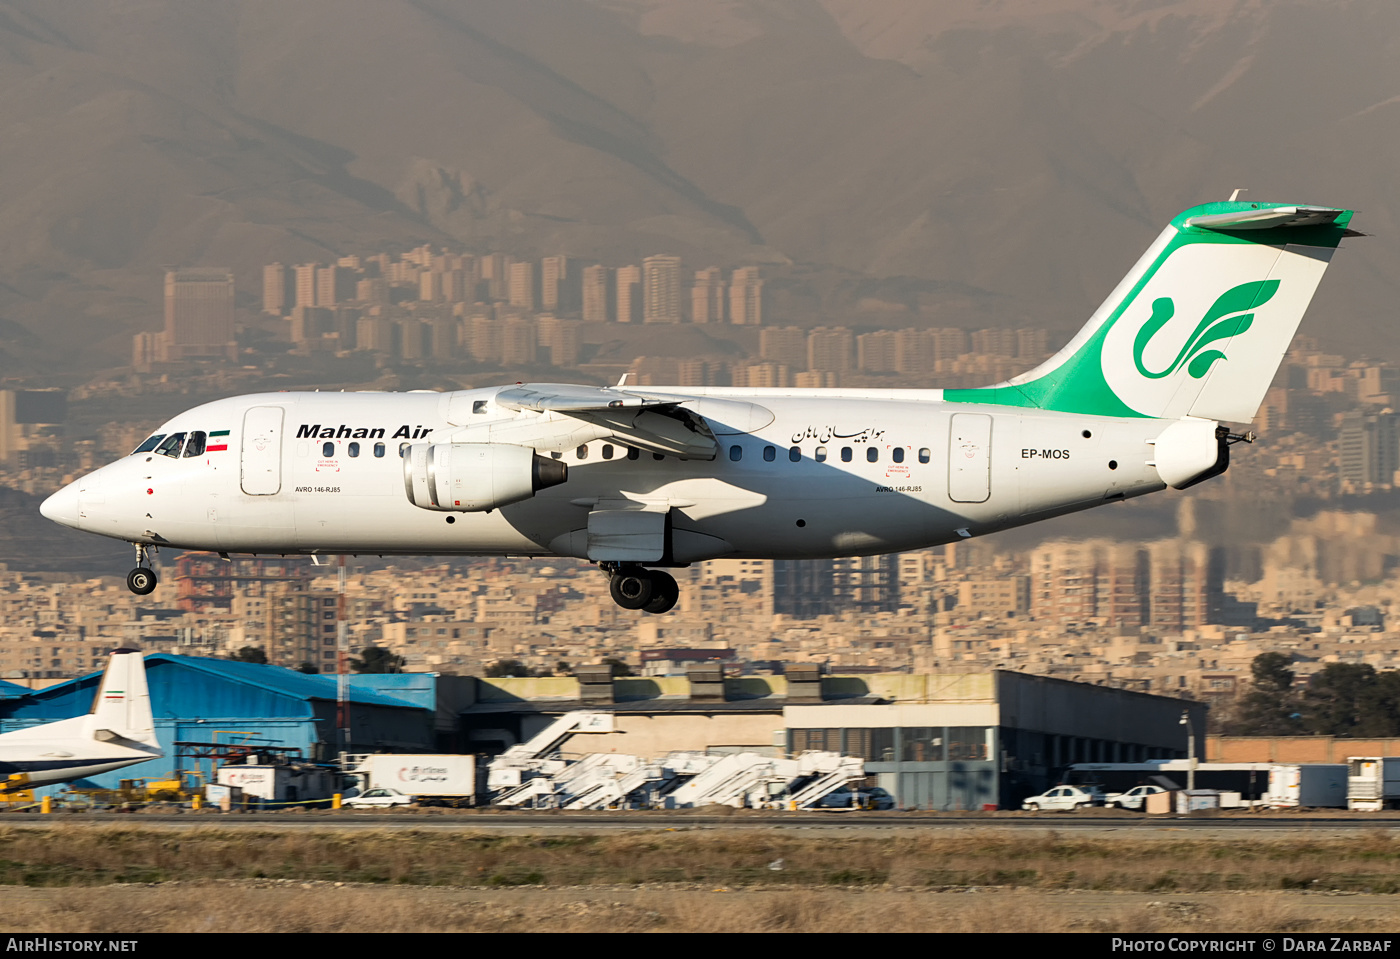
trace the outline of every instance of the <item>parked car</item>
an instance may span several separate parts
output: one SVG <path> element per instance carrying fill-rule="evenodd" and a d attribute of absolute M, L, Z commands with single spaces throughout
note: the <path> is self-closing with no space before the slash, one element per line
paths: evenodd
<path fill-rule="evenodd" d="M 411 805 L 416 802 L 416 797 L 404 794 L 388 787 L 378 787 L 367 790 L 359 795 L 343 800 L 342 806 L 352 808 L 382 808 Z"/>
<path fill-rule="evenodd" d="M 1080 786 L 1069 786 L 1059 785 L 1040 795 L 1029 797 L 1022 804 L 1023 809 L 1034 811 L 1045 810 L 1075 810 L 1086 807 L 1102 805 L 1104 801 L 1104 793 L 1099 787 L 1090 785 Z"/>
<path fill-rule="evenodd" d="M 895 808 L 896 804 L 894 799 L 884 788 L 876 787 L 868 789 L 853 790 L 848 787 L 844 787 L 826 795 L 811 808 L 820 809 L 841 809 L 848 808 L 874 810 L 886 810 Z"/>
<path fill-rule="evenodd" d="M 1149 795 L 1161 793 L 1166 791 L 1163 787 L 1152 785 L 1141 785 L 1123 793 L 1112 793 L 1107 795 L 1104 800 L 1105 806 L 1127 809 L 1142 810 Z"/>

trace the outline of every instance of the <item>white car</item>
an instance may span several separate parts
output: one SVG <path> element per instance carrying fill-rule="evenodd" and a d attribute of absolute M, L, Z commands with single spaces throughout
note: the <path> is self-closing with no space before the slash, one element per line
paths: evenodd
<path fill-rule="evenodd" d="M 382 808 L 412 805 L 417 801 L 415 797 L 404 794 L 390 788 L 382 787 L 376 787 L 368 790 L 357 796 L 343 800 L 342 806 L 352 808 Z"/>
<path fill-rule="evenodd" d="M 1040 795 L 1029 797 L 1022 803 L 1022 809 L 1034 811 L 1047 810 L 1075 810 L 1086 807 L 1102 805 L 1104 801 L 1104 793 L 1097 786 L 1067 786 L 1061 785 L 1053 788 Z"/>
<path fill-rule="evenodd" d="M 1137 810 L 1142 810 L 1149 795 L 1161 793 L 1166 791 L 1162 787 L 1153 785 L 1142 785 L 1134 788 L 1124 793 L 1112 793 L 1106 796 L 1104 801 L 1106 806 Z"/>

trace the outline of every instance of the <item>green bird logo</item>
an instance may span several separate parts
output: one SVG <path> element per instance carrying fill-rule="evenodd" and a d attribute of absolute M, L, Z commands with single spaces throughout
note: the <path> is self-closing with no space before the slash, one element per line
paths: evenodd
<path fill-rule="evenodd" d="M 1175 307 L 1171 297 L 1157 298 L 1152 305 L 1152 315 L 1139 331 L 1134 340 L 1134 361 L 1139 374 L 1151 379 L 1160 379 L 1171 375 L 1185 365 L 1191 378 L 1201 379 L 1216 360 L 1225 358 L 1223 351 L 1205 348 L 1212 342 L 1232 337 L 1249 329 L 1254 319 L 1254 310 L 1266 303 L 1274 296 L 1279 286 L 1280 280 L 1258 280 L 1239 285 L 1222 294 L 1207 312 L 1180 350 L 1173 362 L 1164 369 L 1156 372 L 1147 369 L 1143 362 L 1143 353 L 1154 335 L 1174 316 Z"/>

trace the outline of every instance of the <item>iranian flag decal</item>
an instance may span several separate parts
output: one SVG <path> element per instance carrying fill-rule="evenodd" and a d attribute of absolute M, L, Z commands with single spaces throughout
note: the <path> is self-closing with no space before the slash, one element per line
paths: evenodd
<path fill-rule="evenodd" d="M 206 447 L 206 452 L 226 451 L 228 447 L 228 442 L 229 430 L 223 430 L 219 431 L 210 431 L 208 444 Z"/>

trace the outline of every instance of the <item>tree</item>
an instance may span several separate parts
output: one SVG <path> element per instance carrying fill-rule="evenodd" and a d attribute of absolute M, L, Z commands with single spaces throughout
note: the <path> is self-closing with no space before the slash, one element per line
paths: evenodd
<path fill-rule="evenodd" d="M 1364 721 L 1363 708 L 1367 701 L 1375 701 L 1377 677 L 1374 668 L 1368 664 L 1332 663 L 1313 675 L 1303 699 L 1303 716 L 1307 731 L 1317 735 L 1348 736 L 1357 735 Z"/>
<path fill-rule="evenodd" d="M 529 677 L 534 674 L 529 667 L 517 660 L 511 659 L 497 661 L 489 665 L 486 670 L 486 676 L 490 678 L 519 677 Z"/>
<path fill-rule="evenodd" d="M 268 664 L 268 659 L 265 652 L 262 648 L 253 646 L 245 646 L 236 651 L 230 658 L 234 661 L 261 664 Z"/>
<path fill-rule="evenodd" d="M 352 671 L 364 674 L 378 674 L 401 673 L 405 662 L 403 657 L 393 653 L 389 650 L 374 646 L 361 649 L 361 658 L 349 660 Z"/>
<path fill-rule="evenodd" d="M 1238 719 L 1232 730 L 1242 735 L 1290 735 L 1303 731 L 1299 714 L 1299 698 L 1293 687 L 1295 674 L 1289 667 L 1291 660 L 1284 654 L 1272 652 L 1257 655 L 1251 665 L 1253 680 L 1252 687 L 1238 707 Z"/>
<path fill-rule="evenodd" d="M 612 666 L 612 674 L 615 678 L 624 677 L 631 677 L 634 675 L 629 665 L 617 658 L 612 657 L 602 659 L 602 664 L 608 665 Z"/>
<path fill-rule="evenodd" d="M 317 666 L 309 662 L 302 662 L 296 669 L 297 672 L 305 674 L 319 674 L 319 670 Z"/>

